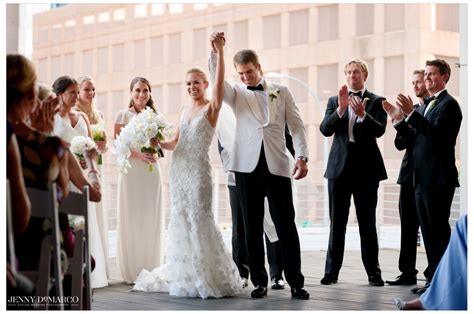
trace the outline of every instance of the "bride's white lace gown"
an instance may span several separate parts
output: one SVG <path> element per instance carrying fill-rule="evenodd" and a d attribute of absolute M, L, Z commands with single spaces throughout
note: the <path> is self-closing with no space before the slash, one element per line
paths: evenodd
<path fill-rule="evenodd" d="M 202 298 L 232 296 L 241 290 L 240 278 L 237 268 L 225 246 L 220 232 L 215 223 L 212 208 L 212 182 L 209 149 L 215 130 L 210 124 L 206 116 L 208 106 L 204 106 L 192 120 L 188 121 L 188 109 L 184 109 L 180 122 L 180 137 L 174 152 L 171 167 L 170 185 L 171 205 L 170 219 L 167 232 L 166 259 L 166 264 L 151 271 L 143 270 L 136 279 L 133 290 L 140 290 L 150 292 L 168 292 L 173 296 Z"/>

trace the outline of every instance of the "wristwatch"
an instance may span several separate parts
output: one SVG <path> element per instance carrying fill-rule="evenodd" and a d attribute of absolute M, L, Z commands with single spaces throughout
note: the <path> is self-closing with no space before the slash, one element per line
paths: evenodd
<path fill-rule="evenodd" d="M 306 164 L 308 161 L 308 157 L 302 156 L 300 156 L 296 159 L 304 161 Z"/>

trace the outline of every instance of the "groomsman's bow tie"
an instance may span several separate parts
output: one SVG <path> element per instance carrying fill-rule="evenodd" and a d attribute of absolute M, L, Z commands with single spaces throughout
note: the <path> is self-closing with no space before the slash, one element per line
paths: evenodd
<path fill-rule="evenodd" d="M 434 96 L 430 96 L 432 97 L 425 97 L 424 99 L 424 103 L 427 107 L 429 104 L 429 103 L 435 99 L 437 98 Z"/>
<path fill-rule="evenodd" d="M 359 96 L 357 97 L 362 98 L 362 91 L 355 92 L 349 91 L 349 96 L 353 95 L 354 96 Z"/>
<path fill-rule="evenodd" d="M 247 86 L 247 89 L 253 91 L 257 90 L 264 91 L 264 88 L 262 84 L 258 84 L 257 86 Z"/>

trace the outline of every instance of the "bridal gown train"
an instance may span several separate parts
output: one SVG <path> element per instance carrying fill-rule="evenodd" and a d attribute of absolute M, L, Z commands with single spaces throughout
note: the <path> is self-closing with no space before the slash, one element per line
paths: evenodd
<path fill-rule="evenodd" d="M 171 206 L 170 219 L 167 232 L 166 257 L 166 264 L 151 271 L 143 270 L 136 279 L 133 290 L 138 290 L 150 292 L 169 292 L 172 296 L 186 297 L 217 298 L 234 295 L 241 290 L 240 277 L 237 268 L 225 246 L 220 232 L 215 223 L 212 208 L 212 182 L 209 149 L 215 130 L 210 124 L 206 116 L 206 105 L 192 120 L 188 121 L 188 109 L 184 109 L 180 121 L 180 136 L 173 155 L 170 174 L 170 184 Z"/>
<path fill-rule="evenodd" d="M 96 213 L 96 203 L 92 202 L 89 202 L 88 210 L 89 226 L 89 246 L 90 254 L 94 257 L 95 263 L 95 268 L 91 274 L 91 288 L 97 288 L 108 286 L 107 271 L 107 261 L 104 253 L 105 249 L 102 240 Z M 81 115 L 78 121 L 73 128 L 68 118 L 62 117 L 57 114 L 54 119 L 54 134 L 66 142 L 70 143 L 73 138 L 77 136 L 81 136 L 88 137 L 87 123 Z M 69 185 L 70 191 L 81 192 L 71 182 Z"/>

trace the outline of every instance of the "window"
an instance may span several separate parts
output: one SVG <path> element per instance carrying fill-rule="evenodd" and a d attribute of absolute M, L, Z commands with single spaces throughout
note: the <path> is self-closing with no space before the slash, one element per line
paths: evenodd
<path fill-rule="evenodd" d="M 331 64 L 325 65 L 318 66 L 317 71 L 317 94 L 320 99 L 324 101 L 330 97 L 338 94 L 339 87 L 338 84 L 338 64 Z"/>
<path fill-rule="evenodd" d="M 109 69 L 108 64 L 109 59 L 108 52 L 108 47 L 101 47 L 103 48 L 98 48 L 97 55 L 98 53 L 97 66 L 97 74 L 107 74 Z"/>
<path fill-rule="evenodd" d="M 296 103 L 303 103 L 308 102 L 308 91 L 306 87 L 300 83 L 290 78 L 289 83 L 289 87 L 294 96 Z M 301 81 L 306 84 L 308 84 L 308 68 L 296 68 L 289 70 L 289 76 L 293 77 Z"/>
<path fill-rule="evenodd" d="M 459 4 L 443 4 L 435 4 L 436 8 L 436 29 L 441 30 L 455 32 L 459 32 Z"/>
<path fill-rule="evenodd" d="M 134 42 L 134 46 L 135 68 L 141 69 L 146 67 L 146 52 L 145 41 L 144 39 L 142 40 L 137 40 Z"/>
<path fill-rule="evenodd" d="M 236 51 L 244 49 L 248 49 L 248 21 L 246 20 L 244 21 L 240 21 L 235 23 L 234 26 L 234 36 L 233 40 L 234 50 Z"/>
<path fill-rule="evenodd" d="M 125 63 L 124 56 L 124 48 L 125 50 L 124 44 L 118 44 L 113 46 L 113 54 L 112 63 L 113 67 L 112 71 L 115 72 L 122 72 L 124 69 L 124 61 Z"/>
<path fill-rule="evenodd" d="M 281 48 L 281 15 L 274 15 L 272 16 L 267 16 L 263 17 L 263 26 L 262 37 L 263 49 Z"/>
<path fill-rule="evenodd" d="M 150 59 L 151 58 L 150 62 L 152 67 L 155 67 L 163 64 L 164 59 L 163 46 L 163 37 L 161 36 L 157 36 L 159 37 L 155 37 L 151 38 L 150 43 L 151 49 L 150 47 L 151 55 Z"/>
<path fill-rule="evenodd" d="M 363 60 L 367 63 L 368 67 L 368 71 L 369 73 L 368 78 L 366 82 L 366 88 L 370 91 L 374 91 L 374 73 L 375 75 L 374 66 L 374 59 L 369 59 L 371 60 Z"/>
<path fill-rule="evenodd" d="M 218 24 L 220 25 L 215 25 L 213 28 L 215 33 L 216 32 L 224 32 L 225 34 L 227 33 L 227 29 L 226 24 Z"/>
<path fill-rule="evenodd" d="M 124 8 L 118 9 L 117 9 L 113 11 L 113 20 L 117 22 L 126 20 L 125 19 L 125 9 Z"/>
<path fill-rule="evenodd" d="M 112 92 L 112 103 L 108 106 L 107 106 L 110 113 L 109 116 L 113 116 L 119 111 L 128 108 L 129 103 L 129 99 L 123 96 L 125 95 L 124 90 L 118 90 Z"/>
<path fill-rule="evenodd" d="M 65 22 L 64 34 L 65 38 L 69 39 L 73 39 L 73 38 L 75 35 L 75 29 L 76 21 L 73 19 Z"/>
<path fill-rule="evenodd" d="M 43 43 L 49 41 L 49 29 L 46 27 L 41 27 L 39 31 L 39 41 Z"/>
<path fill-rule="evenodd" d="M 93 52 L 92 50 L 82 51 L 82 70 L 81 75 L 88 75 L 92 76 L 94 75 L 93 68 Z"/>
<path fill-rule="evenodd" d="M 374 33 L 374 4 L 356 4 L 356 36 L 368 35 Z"/>
<path fill-rule="evenodd" d="M 169 63 L 171 64 L 176 63 L 180 63 L 181 61 L 181 35 L 180 33 L 177 33 L 169 35 Z"/>
<path fill-rule="evenodd" d="M 404 75 L 404 56 L 397 56 L 393 57 L 385 57 L 384 74 L 384 81 L 385 85 L 384 92 L 385 96 L 392 95 L 396 95 L 404 91 L 404 83 L 407 79 Z"/>
<path fill-rule="evenodd" d="M 169 114 L 173 114 L 178 113 L 182 105 L 182 90 L 181 83 L 172 83 L 174 84 L 169 84 L 168 89 L 168 109 L 167 113 Z"/>
<path fill-rule="evenodd" d="M 98 92 L 96 96 L 96 101 L 97 109 L 103 112 L 105 116 L 110 116 L 107 111 L 108 107 L 107 96 L 107 92 Z M 109 113 L 112 114 L 114 113 Z"/>
<path fill-rule="evenodd" d="M 38 74 L 38 79 L 42 82 L 49 85 L 50 82 L 49 81 L 47 77 L 48 62 L 48 58 L 38 59 L 38 71 L 37 76 Z"/>
<path fill-rule="evenodd" d="M 289 45 L 299 45 L 308 43 L 308 34 L 309 24 L 308 20 L 309 18 L 309 14 L 308 10 L 302 10 L 300 11 L 290 12 L 290 28 Z"/>
<path fill-rule="evenodd" d="M 51 72 L 50 70 L 51 76 L 51 82 L 52 82 L 62 75 L 63 75 L 61 64 L 61 56 L 53 56 L 51 59 L 50 68 L 51 66 Z"/>
<path fill-rule="evenodd" d="M 206 58 L 208 49 L 209 41 L 207 37 L 206 39 L 206 29 L 204 28 L 200 28 L 202 29 L 197 29 L 193 31 L 193 52 L 194 56 L 193 56 L 195 60 L 198 59 Z"/>
<path fill-rule="evenodd" d="M 164 15 L 165 11 L 165 4 L 152 4 L 151 6 L 152 12 L 152 16 L 163 15 Z"/>
<path fill-rule="evenodd" d="M 74 64 L 75 66 L 74 59 L 74 53 L 64 54 L 64 71 L 63 71 L 65 75 L 68 75 L 72 77 L 75 77 Z"/>
<path fill-rule="evenodd" d="M 147 16 L 147 4 L 136 4 L 134 8 L 134 17 L 137 18 L 143 18 Z"/>
<path fill-rule="evenodd" d="M 167 4 L 169 13 L 172 14 L 178 14 L 183 12 L 183 4 Z"/>
<path fill-rule="evenodd" d="M 161 85 L 156 85 L 151 87 L 152 92 L 152 96 L 154 103 L 155 108 L 159 111 L 161 112 L 165 112 L 165 104 L 163 98 L 163 86 Z"/>
<path fill-rule="evenodd" d="M 451 70 L 451 73 L 450 78 L 446 86 L 447 89 L 450 94 L 454 96 L 458 96 L 459 98 L 460 93 L 459 86 L 460 76 L 459 69 L 456 65 L 456 63 L 459 63 L 459 58 L 454 57 L 440 56 L 436 56 L 436 58 L 442 59 L 446 61 L 449 65 Z"/>
<path fill-rule="evenodd" d="M 385 4 L 384 20 L 385 22 L 385 31 L 387 32 L 401 30 L 405 29 L 405 4 Z"/>
<path fill-rule="evenodd" d="M 53 41 L 58 41 L 62 39 L 62 25 L 60 24 L 55 24 L 52 26 L 51 33 L 51 34 Z"/>
<path fill-rule="evenodd" d="M 318 22 L 318 41 L 322 41 L 333 40 L 338 39 L 338 34 L 339 16 L 338 5 L 331 5 L 327 6 L 323 6 L 318 8 L 317 20 Z"/>
<path fill-rule="evenodd" d="M 98 22 L 101 23 L 106 23 L 110 21 L 110 12 L 103 12 L 98 15 Z"/>
<path fill-rule="evenodd" d="M 193 7 L 194 10 L 202 10 L 207 8 L 208 6 L 208 4 L 198 3 L 196 4 L 194 4 Z"/>

